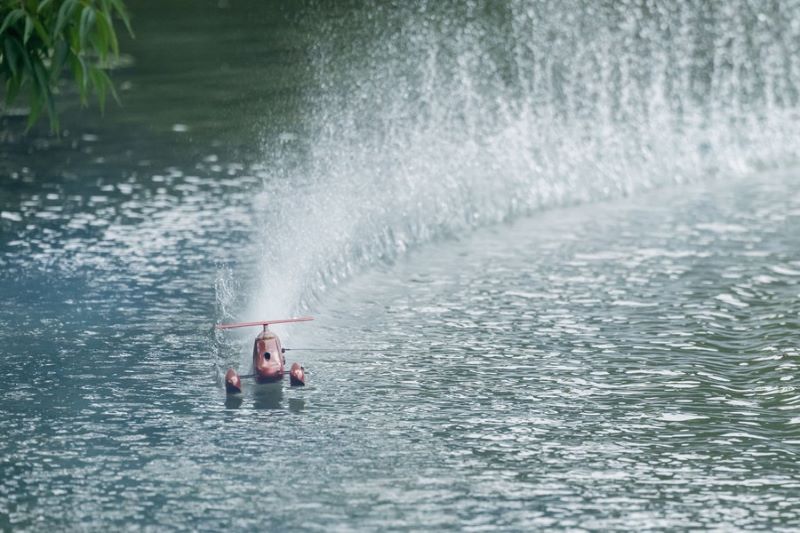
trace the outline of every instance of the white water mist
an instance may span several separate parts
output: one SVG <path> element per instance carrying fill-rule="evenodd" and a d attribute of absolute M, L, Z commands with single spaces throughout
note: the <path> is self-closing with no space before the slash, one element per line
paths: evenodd
<path fill-rule="evenodd" d="M 640 190 L 716 176 L 748 173 L 762 167 L 795 164 L 798 153 L 798 101 L 800 74 L 800 2 L 792 1 L 670 2 L 639 0 L 486 2 L 420 3 L 412 7 L 371 5 L 333 13 L 312 5 L 306 18 L 317 42 L 311 51 L 314 82 L 306 97 L 307 111 L 300 142 L 302 157 L 286 157 L 287 149 L 267 150 L 266 160 L 273 171 L 260 205 L 270 206 L 263 215 L 258 286 L 251 292 L 249 316 L 283 315 L 307 308 L 326 288 L 371 263 L 390 260 L 413 246 L 550 207 L 630 194 Z"/>

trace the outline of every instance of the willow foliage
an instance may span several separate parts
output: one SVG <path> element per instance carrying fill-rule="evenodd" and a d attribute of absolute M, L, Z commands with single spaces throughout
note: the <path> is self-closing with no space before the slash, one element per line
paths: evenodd
<path fill-rule="evenodd" d="M 118 39 L 114 26 L 115 19 L 121 21 L 132 35 L 128 14 L 122 0 L 0 0 L 0 71 L 5 87 L 5 107 L 11 105 L 21 93 L 27 92 L 30 98 L 29 128 L 45 113 L 49 118 L 51 130 L 58 131 L 58 118 L 54 98 L 62 72 L 68 70 L 75 82 L 83 105 L 87 105 L 90 94 L 95 94 L 102 110 L 109 94 L 118 99 L 107 71 L 112 60 L 119 57 Z"/>

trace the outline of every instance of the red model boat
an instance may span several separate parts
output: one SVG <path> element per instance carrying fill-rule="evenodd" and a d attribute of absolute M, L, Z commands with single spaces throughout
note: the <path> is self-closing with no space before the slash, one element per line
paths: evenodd
<path fill-rule="evenodd" d="M 242 393 L 241 377 L 253 377 L 257 383 L 270 383 L 282 380 L 287 372 L 290 377 L 290 385 L 295 386 L 304 386 L 306 381 L 304 368 L 297 362 L 293 363 L 289 371 L 284 370 L 286 364 L 284 355 L 286 350 L 282 347 L 279 337 L 268 328 L 270 324 L 308 321 L 313 320 L 312 316 L 295 318 L 241 323 L 216 325 L 217 329 L 229 329 L 262 325 L 263 329 L 254 340 L 252 371 L 250 375 L 240 376 L 233 368 L 229 368 L 225 376 L 226 391 L 230 394 Z"/>

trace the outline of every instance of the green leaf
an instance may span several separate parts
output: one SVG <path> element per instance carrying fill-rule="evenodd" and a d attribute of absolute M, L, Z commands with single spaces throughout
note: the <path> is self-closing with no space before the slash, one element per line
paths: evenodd
<path fill-rule="evenodd" d="M 46 73 L 44 66 L 39 58 L 35 58 L 33 61 L 33 74 L 36 80 L 37 85 L 39 86 L 42 93 L 48 93 L 50 87 L 49 78 Z"/>
<path fill-rule="evenodd" d="M 110 0 L 111 4 L 119 17 L 122 20 L 128 31 L 129 35 L 133 37 L 134 35 L 127 12 L 122 0 Z"/>
<path fill-rule="evenodd" d="M 27 92 L 31 99 L 28 123 L 31 128 L 44 113 L 50 117 L 50 126 L 54 131 L 58 129 L 58 118 L 55 99 L 61 73 L 66 67 L 70 70 L 83 106 L 88 105 L 88 100 L 95 92 L 100 109 L 104 111 L 110 93 L 118 103 L 120 99 L 106 70 L 111 55 L 118 58 L 120 53 L 117 33 L 118 21 L 122 21 L 129 34 L 133 34 L 124 0 L 0 0 L 0 78 L 5 78 L 4 91 L 6 102 L 13 102 L 21 92 Z"/>
<path fill-rule="evenodd" d="M 4 40 L 4 50 L 7 62 L 12 74 L 12 78 L 18 78 L 19 74 L 18 65 L 20 58 L 17 53 L 17 51 L 13 45 L 12 41 L 15 40 L 11 37 L 7 36 Z"/>
<path fill-rule="evenodd" d="M 82 98 L 86 99 L 88 96 L 89 88 L 88 65 L 81 56 L 77 56 L 80 65 L 82 70 L 82 77 L 83 81 L 82 92 Z"/>
<path fill-rule="evenodd" d="M 54 83 L 58 78 L 66 62 L 68 55 L 70 52 L 68 45 L 63 39 L 59 39 L 56 44 L 51 70 L 51 76 Z"/>
<path fill-rule="evenodd" d="M 101 109 L 104 109 L 106 98 L 106 93 L 110 92 L 115 101 L 120 105 L 120 101 L 115 89 L 113 83 L 105 70 L 98 68 L 95 73 L 95 82 L 97 94 Z"/>
<path fill-rule="evenodd" d="M 77 28 L 69 28 L 65 30 L 64 35 L 74 53 L 78 54 L 82 52 L 80 45 L 79 32 Z"/>
<path fill-rule="evenodd" d="M 74 77 L 79 90 L 80 101 L 83 106 L 87 106 L 88 86 L 88 79 L 87 66 L 81 57 L 74 54 L 69 54 L 69 61 L 72 71 Z"/>
<path fill-rule="evenodd" d="M 12 104 L 16 99 L 20 88 L 22 84 L 20 79 L 14 78 L 8 78 L 6 85 L 6 92 L 5 105 L 8 106 Z"/>
<path fill-rule="evenodd" d="M 57 130 L 57 122 L 54 122 L 57 116 L 53 97 L 51 89 L 49 77 L 41 59 L 37 58 L 33 62 L 35 77 L 39 86 L 40 86 L 41 96 L 47 108 L 47 112 L 51 122 L 51 129 Z"/>
<path fill-rule="evenodd" d="M 8 13 L 3 23 L 0 27 L 0 35 L 6 32 L 8 28 L 16 24 L 21 18 L 25 16 L 25 12 L 21 9 L 17 8 Z"/>
<path fill-rule="evenodd" d="M 33 68 L 31 62 L 31 58 L 18 39 L 12 38 L 7 40 L 7 42 L 10 41 L 10 46 L 15 49 L 16 56 L 22 60 L 22 65 L 27 71 L 30 76 L 33 76 Z M 24 75 L 24 72 L 21 74 Z"/>
<path fill-rule="evenodd" d="M 115 57 L 119 57 L 119 52 L 118 41 L 109 16 L 107 13 L 100 13 L 97 19 L 97 27 L 100 38 L 103 44 L 102 48 L 107 50 L 109 45 Z"/>
<path fill-rule="evenodd" d="M 9 66 L 12 70 L 12 74 L 20 78 L 24 77 L 26 72 L 33 77 L 33 69 L 30 58 L 20 42 L 18 38 L 6 36 L 3 45 L 9 60 Z M 14 74 L 15 70 L 17 74 Z"/>
<path fill-rule="evenodd" d="M 44 0 L 38 5 L 37 9 L 37 13 L 40 13 L 46 9 L 52 2 L 52 0 Z"/>
<path fill-rule="evenodd" d="M 25 25 L 23 43 L 27 44 L 28 40 L 29 40 L 34 28 L 34 23 L 33 19 L 31 15 L 26 15 L 25 20 Z"/>
<path fill-rule="evenodd" d="M 34 18 L 34 27 L 38 36 L 42 41 L 47 48 L 51 47 L 51 41 L 50 37 L 39 19 L 40 18 Z"/>
<path fill-rule="evenodd" d="M 88 36 L 88 40 L 91 45 L 89 48 L 94 50 L 97 55 L 99 60 L 98 63 L 102 65 L 107 62 L 108 50 L 108 46 L 102 41 L 102 37 L 98 36 L 98 32 L 90 32 Z"/>
<path fill-rule="evenodd" d="M 77 7 L 77 0 L 66 0 L 59 9 L 53 33 L 53 39 L 55 40 L 61 33 L 64 27 L 72 16 L 73 8 Z"/>
<path fill-rule="evenodd" d="M 96 67 L 92 67 L 89 72 L 92 82 L 94 90 L 97 96 L 101 112 L 104 112 L 106 97 L 106 88 L 105 83 L 106 79 L 102 75 L 102 70 Z"/>
<path fill-rule="evenodd" d="M 30 97 L 30 112 L 27 123 L 26 130 L 29 130 L 36 122 L 41 114 L 42 104 L 42 100 L 43 100 L 39 86 L 35 78 L 32 78 L 32 89 Z"/>
<path fill-rule="evenodd" d="M 110 92 L 112 96 L 119 106 L 121 105 L 121 101 L 116 91 L 113 83 L 108 75 L 106 71 L 102 70 L 101 74 L 105 81 L 105 84 Z"/>
<path fill-rule="evenodd" d="M 85 49 L 89 32 L 94 24 L 96 17 L 93 7 L 88 5 L 83 8 L 80 20 L 80 29 L 79 33 L 80 37 L 80 45 L 81 49 Z"/>

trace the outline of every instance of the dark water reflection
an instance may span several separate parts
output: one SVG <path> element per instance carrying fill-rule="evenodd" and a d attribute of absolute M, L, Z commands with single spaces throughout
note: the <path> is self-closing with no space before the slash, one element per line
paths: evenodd
<path fill-rule="evenodd" d="M 264 385 L 256 386 L 253 395 L 253 407 L 256 409 L 276 409 L 283 408 L 283 384 L 270 384 Z"/>

